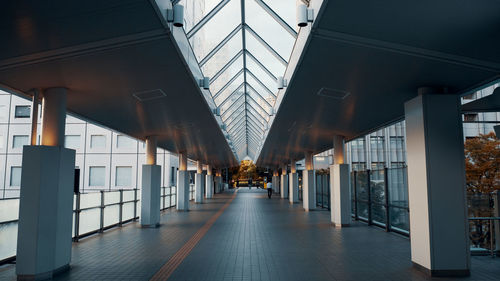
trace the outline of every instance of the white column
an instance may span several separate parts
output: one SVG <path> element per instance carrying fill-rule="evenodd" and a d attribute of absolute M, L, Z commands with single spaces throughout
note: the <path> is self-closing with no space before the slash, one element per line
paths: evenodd
<path fill-rule="evenodd" d="M 222 184 L 222 180 L 221 169 L 217 169 L 215 180 L 215 189 L 216 193 L 220 193 L 221 192 Z"/>
<path fill-rule="evenodd" d="M 160 207 L 161 195 L 161 166 L 157 164 L 156 160 L 157 158 L 157 136 L 148 136 L 146 139 L 146 164 L 142 165 L 142 174 L 141 205 L 141 212 L 140 221 L 142 227 L 158 227 L 160 223 L 160 213 L 161 205 Z"/>
<path fill-rule="evenodd" d="M 189 175 L 187 169 L 187 157 L 186 152 L 181 152 L 177 155 L 179 155 L 179 166 L 177 182 L 177 204 L 176 208 L 180 211 L 187 211 L 189 206 Z"/>
<path fill-rule="evenodd" d="M 277 169 L 275 170 L 273 170 L 272 185 L 273 193 L 278 193 L 279 189 L 279 175 Z"/>
<path fill-rule="evenodd" d="M 291 161 L 291 171 L 289 183 L 289 201 L 291 204 L 299 202 L 298 195 L 299 190 L 298 187 L 298 175 L 296 169 L 296 163 L 295 161 Z"/>
<path fill-rule="evenodd" d="M 206 193 L 206 198 L 213 198 L 214 182 L 213 176 L 212 173 L 212 169 L 211 165 L 207 165 L 207 169 L 206 182 L 205 187 L 206 185 L 205 195 Z"/>
<path fill-rule="evenodd" d="M 38 107 L 39 101 L 38 103 L 39 97 L 39 91 L 40 90 L 37 89 L 33 90 L 33 94 L 31 110 L 31 145 L 36 145 L 37 143 L 38 120 Z"/>
<path fill-rule="evenodd" d="M 448 276 L 469 275 L 470 269 L 470 259 L 466 199 L 463 133 L 459 99 L 456 95 L 436 94 L 430 89 L 419 89 L 419 96 L 405 103 L 406 134 L 407 138 L 408 192 L 409 192 L 411 257 L 413 264 L 434 276 Z"/>
<path fill-rule="evenodd" d="M 43 93 L 43 105 L 42 138 L 43 146 L 30 145 L 23 147 L 21 186 L 18 232 L 16 270 L 19 279 L 44 279 L 51 278 L 54 273 L 68 268 L 71 259 L 72 231 L 72 215 L 75 156 L 75 150 L 64 148 L 65 121 L 66 115 L 66 88 L 50 88 Z"/>
<path fill-rule="evenodd" d="M 197 161 L 197 172 L 195 176 L 195 203 L 202 203 L 203 201 L 203 195 L 204 183 L 203 170 L 202 166 L 203 166 L 201 161 Z"/>
<path fill-rule="evenodd" d="M 288 181 L 287 166 L 285 163 L 282 167 L 281 179 L 280 186 L 280 192 L 281 198 L 288 198 Z"/>
<path fill-rule="evenodd" d="M 302 182 L 303 190 L 303 208 L 307 211 L 316 209 L 316 203 L 315 180 L 315 174 L 313 162 L 313 156 L 312 152 L 306 152 L 305 157 L 305 164 L 306 168 L 303 172 Z"/>
<path fill-rule="evenodd" d="M 349 226 L 351 222 L 351 203 L 349 173 L 349 165 L 344 163 L 345 148 L 344 137 L 342 136 L 335 136 L 333 140 L 334 152 L 333 158 L 334 162 L 330 167 L 330 197 L 331 221 L 336 227 Z"/>

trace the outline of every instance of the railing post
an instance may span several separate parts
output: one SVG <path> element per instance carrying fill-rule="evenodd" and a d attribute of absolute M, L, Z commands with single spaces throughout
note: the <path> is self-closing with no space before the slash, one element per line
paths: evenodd
<path fill-rule="evenodd" d="M 162 187 L 163 196 L 162 200 L 163 204 L 163 210 L 167 208 L 165 199 L 166 197 L 166 187 Z"/>
<path fill-rule="evenodd" d="M 137 188 L 135 188 L 134 191 L 134 213 L 133 220 L 136 221 L 137 219 Z"/>
<path fill-rule="evenodd" d="M 385 198 L 386 218 L 386 232 L 392 231 L 391 230 L 390 211 L 390 203 L 389 205 L 390 199 L 389 189 L 388 174 L 388 167 L 384 168 L 384 190 Z"/>
<path fill-rule="evenodd" d="M 372 207 L 371 188 L 371 170 L 369 169 L 365 172 L 367 172 L 367 186 L 368 204 L 368 225 L 371 225 L 372 223 Z"/>
<path fill-rule="evenodd" d="M 123 189 L 121 189 L 119 190 L 120 194 L 120 198 L 119 211 L 119 226 L 121 227 L 123 223 Z"/>
<path fill-rule="evenodd" d="M 331 210 L 331 202 L 330 198 L 331 196 L 331 192 L 330 179 L 331 175 L 329 173 L 326 177 L 326 181 L 327 191 L 328 191 L 327 196 L 328 210 Z"/>
<path fill-rule="evenodd" d="M 104 192 L 102 189 L 100 192 L 101 198 L 100 215 L 100 225 L 99 232 L 103 233 L 104 221 Z"/>
<path fill-rule="evenodd" d="M 79 240 L 79 230 L 80 212 L 80 194 L 79 190 L 76 194 L 76 206 L 74 214 L 75 218 L 74 233 L 73 242 L 78 242 Z"/>
<path fill-rule="evenodd" d="M 354 204 L 355 220 L 358 220 L 358 208 L 357 191 L 357 171 L 354 171 L 353 174 L 354 179 L 353 180 L 353 184 L 354 200 Z"/>
<path fill-rule="evenodd" d="M 490 239 L 490 253 L 492 258 L 496 257 L 495 256 L 495 251 L 493 246 L 494 240 L 493 219 L 489 219 L 489 223 Z"/>

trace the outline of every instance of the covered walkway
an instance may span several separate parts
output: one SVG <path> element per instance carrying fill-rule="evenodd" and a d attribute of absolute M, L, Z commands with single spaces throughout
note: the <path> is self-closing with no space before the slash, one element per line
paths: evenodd
<path fill-rule="evenodd" d="M 154 277 L 159 280 L 199 280 L 432 280 L 429 276 L 413 268 L 410 259 L 410 244 L 407 238 L 362 224 L 340 229 L 331 226 L 329 211 L 318 211 L 304 212 L 300 204 L 289 205 L 288 201 L 275 198 L 269 200 L 264 190 L 240 188 L 236 195 L 231 191 L 218 195 L 202 204 L 192 204 L 190 212 L 165 211 L 161 217 L 161 228 L 141 229 L 140 223 L 133 223 L 120 228 L 87 238 L 73 244 L 71 270 L 56 276 L 54 280 L 150 280 Z M 471 277 L 460 280 L 497 280 L 500 275 L 500 260 L 489 257 L 473 257 Z M 15 266 L 11 265 L 0 269 L 0 280 L 15 280 Z M 207 232 L 202 231 L 207 223 L 213 222 Z M 452 280 L 445 277 L 435 280 Z M 163 270 L 170 265 L 171 271 Z M 174 254 L 177 260 L 172 262 Z"/>

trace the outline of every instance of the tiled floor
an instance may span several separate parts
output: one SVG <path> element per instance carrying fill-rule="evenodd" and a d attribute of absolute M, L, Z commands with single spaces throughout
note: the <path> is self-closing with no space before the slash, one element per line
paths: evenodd
<path fill-rule="evenodd" d="M 408 239 L 376 228 L 358 224 L 348 228 L 336 229 L 330 225 L 328 211 L 304 212 L 299 204 L 291 205 L 286 201 L 275 198 L 269 200 L 265 191 L 253 189 L 240 189 L 238 195 L 205 235 L 173 273 L 169 280 L 393 280 L 431 280 L 427 276 L 411 267 Z M 228 201 L 232 194 L 222 194 L 205 204 L 191 205 L 194 210 L 186 212 L 167 211 L 162 217 L 162 226 L 157 229 L 141 229 L 137 223 L 83 240 L 74 245 L 71 271 L 58 276 L 56 280 L 149 280 L 187 240 Z M 500 258 L 474 257 L 472 261 L 472 276 L 460 280 L 500 280 Z M 10 280 L 14 279 L 14 265 L 0 269 L 0 280 Z"/>

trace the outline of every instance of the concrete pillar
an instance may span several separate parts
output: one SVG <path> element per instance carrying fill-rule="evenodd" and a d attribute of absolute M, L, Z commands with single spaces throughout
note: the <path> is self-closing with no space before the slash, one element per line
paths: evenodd
<path fill-rule="evenodd" d="M 52 88 L 46 90 L 43 94 L 42 146 L 36 146 L 32 145 L 23 147 L 21 186 L 19 216 L 17 246 L 16 273 L 19 279 L 31 279 L 35 280 L 51 278 L 54 273 L 68 269 L 71 258 L 72 234 L 72 217 L 75 158 L 75 150 L 64 148 L 64 144 L 66 109 L 66 88 Z"/>
<path fill-rule="evenodd" d="M 298 181 L 298 174 L 296 170 L 296 163 L 295 161 L 291 161 L 291 172 L 289 182 L 289 201 L 291 204 L 299 202 L 298 194 L 299 192 L 298 186 L 299 188 Z"/>
<path fill-rule="evenodd" d="M 280 186 L 280 192 L 281 198 L 288 198 L 288 179 L 287 166 L 285 163 L 282 167 L 281 179 Z"/>
<path fill-rule="evenodd" d="M 222 188 L 222 178 L 221 169 L 217 169 L 215 180 L 215 191 L 216 193 L 220 193 Z"/>
<path fill-rule="evenodd" d="M 303 207 L 305 211 L 315 210 L 316 208 L 315 175 L 314 167 L 313 162 L 313 156 L 312 152 L 306 152 L 305 157 L 305 164 L 306 168 L 303 172 L 302 182 L 303 190 Z"/>
<path fill-rule="evenodd" d="M 49 146 L 64 146 L 65 132 L 66 108 L 66 88 L 50 88 L 45 91 L 42 101 L 42 145 Z"/>
<path fill-rule="evenodd" d="M 186 152 L 181 152 L 177 155 L 179 155 L 179 166 L 177 182 L 177 205 L 176 207 L 178 211 L 187 211 L 189 206 L 189 174 L 187 170 L 187 157 Z"/>
<path fill-rule="evenodd" d="M 466 201 L 464 152 L 463 133 L 459 99 L 456 95 L 437 94 L 433 89 L 419 89 L 419 96 L 405 103 L 405 110 L 407 145 L 408 183 L 410 218 L 411 259 L 415 266 L 434 276 L 459 276 L 470 275 L 470 256 Z"/>
<path fill-rule="evenodd" d="M 337 227 L 348 226 L 351 222 L 351 202 L 349 174 L 349 165 L 344 163 L 344 155 L 345 145 L 343 136 L 335 136 L 333 142 L 334 150 L 333 161 L 333 165 L 330 166 L 330 198 L 331 222 Z"/>
<path fill-rule="evenodd" d="M 206 185 L 205 195 L 206 193 L 206 198 L 213 198 L 214 182 L 214 181 L 212 173 L 212 169 L 211 165 L 207 165 L 207 169 L 206 182 L 205 187 Z"/>
<path fill-rule="evenodd" d="M 273 193 L 275 193 L 277 194 L 279 190 L 279 175 L 277 169 L 275 170 L 273 170 L 272 185 Z"/>
<path fill-rule="evenodd" d="M 203 198 L 204 182 L 203 170 L 202 166 L 203 166 L 201 161 L 197 161 L 197 172 L 195 176 L 195 203 L 201 203 L 203 202 Z"/>
<path fill-rule="evenodd" d="M 39 101 L 38 103 L 39 97 L 39 91 L 40 90 L 37 89 L 33 90 L 33 94 L 31 110 L 31 145 L 34 145 L 33 146 L 37 144 L 37 140 L 38 120 L 38 107 Z"/>
<path fill-rule="evenodd" d="M 157 154 L 157 136 L 148 136 L 146 139 L 146 164 L 142 165 L 142 173 L 141 206 L 141 212 L 140 221 L 142 227 L 158 227 L 160 224 L 160 213 L 161 205 L 160 207 L 161 195 L 161 166 L 156 164 Z"/>

